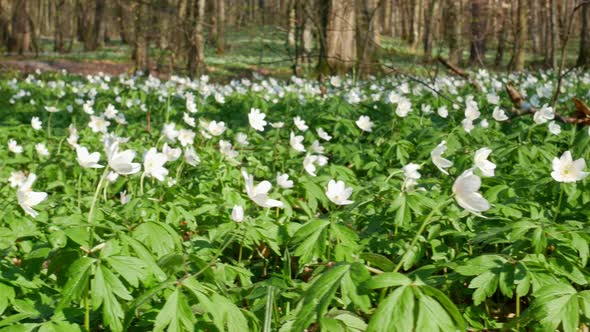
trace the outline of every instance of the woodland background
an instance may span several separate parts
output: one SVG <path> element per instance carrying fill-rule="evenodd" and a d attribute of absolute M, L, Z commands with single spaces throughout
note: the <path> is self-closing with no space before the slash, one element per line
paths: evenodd
<path fill-rule="evenodd" d="M 230 77 L 254 70 L 279 76 L 299 75 L 317 78 L 335 74 L 353 73 L 358 77 L 401 71 L 418 71 L 438 58 L 455 65 L 520 71 L 528 67 L 556 68 L 561 65 L 589 67 L 590 63 L 590 1 L 571 0 L 0 0 L 0 36 L 6 69 L 18 66 L 13 60 L 34 59 L 50 67 L 58 59 L 73 61 L 84 66 L 108 63 L 130 71 L 173 73 L 195 76 L 209 74 L 215 77 Z"/>

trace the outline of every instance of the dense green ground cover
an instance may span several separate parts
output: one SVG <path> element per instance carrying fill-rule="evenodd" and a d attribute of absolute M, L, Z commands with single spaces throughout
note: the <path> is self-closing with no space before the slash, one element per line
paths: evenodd
<path fill-rule="evenodd" d="M 385 331 L 518 330 L 573 331 L 590 321 L 590 300 L 588 260 L 590 197 L 585 162 L 590 152 L 589 130 L 556 121 L 554 111 L 564 115 L 574 112 L 569 97 L 589 99 L 590 75 L 581 71 L 567 77 L 556 111 L 549 106 L 554 80 L 552 73 L 528 73 L 498 76 L 481 71 L 475 76 L 484 89 L 484 93 L 450 77 L 440 77 L 432 84 L 445 98 L 418 84 L 395 77 L 380 81 L 354 83 L 333 78 L 323 94 L 317 83 L 296 79 L 286 82 L 265 78 L 237 81 L 224 86 L 178 78 L 168 81 L 131 77 L 80 77 L 50 74 L 1 81 L 0 177 L 5 183 L 0 192 L 0 328 L 4 331 L 146 331 L 249 331 Z M 503 85 L 511 80 L 538 112 L 516 118 Z"/>

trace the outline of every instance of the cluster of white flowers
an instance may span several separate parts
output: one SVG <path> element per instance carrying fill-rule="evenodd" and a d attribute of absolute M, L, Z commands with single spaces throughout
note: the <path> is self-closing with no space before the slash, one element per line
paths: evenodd
<path fill-rule="evenodd" d="M 218 152 L 231 164 L 239 166 L 245 183 L 245 193 L 252 202 L 263 208 L 281 208 L 285 205 L 279 198 L 281 190 L 287 190 L 297 186 L 286 171 L 279 169 L 276 175 L 276 187 L 280 190 L 271 192 L 273 185 L 265 179 L 254 186 L 254 177 L 246 172 L 246 154 L 255 147 L 260 138 L 276 132 L 278 137 L 289 135 L 290 156 L 300 161 L 305 172 L 314 178 L 318 173 L 318 168 L 328 165 L 332 144 L 338 144 L 336 128 L 324 123 L 317 127 L 303 112 L 292 118 L 274 122 L 269 121 L 274 117 L 272 108 L 264 106 L 252 107 L 247 114 L 249 128 L 240 128 L 243 132 L 234 131 L 233 121 L 205 119 L 198 110 L 225 103 L 233 94 L 242 95 L 253 91 L 270 104 L 276 103 L 288 93 L 297 93 L 300 102 L 305 103 L 311 100 L 324 100 L 330 96 L 339 96 L 359 110 L 362 102 L 384 102 L 390 106 L 388 112 L 402 121 L 414 111 L 421 116 L 448 118 L 450 113 L 460 114 L 463 131 L 470 133 L 477 127 L 485 129 L 510 120 L 500 97 L 501 82 L 491 75 L 480 75 L 477 80 L 488 80 L 482 98 L 470 95 L 447 105 L 418 104 L 412 96 L 425 94 L 423 88 L 400 81 L 392 91 L 378 84 L 373 84 L 367 89 L 361 89 L 354 81 L 332 76 L 327 97 L 318 84 L 294 77 L 288 85 L 272 79 L 237 80 L 224 87 L 209 83 L 208 77 L 202 77 L 197 80 L 175 77 L 166 83 L 150 76 L 145 82 L 125 76 L 119 77 L 119 86 L 152 93 L 162 102 L 171 97 L 183 100 L 183 106 L 174 122 L 155 123 L 154 127 L 161 129 L 161 139 L 153 146 L 145 146 L 142 162 L 134 162 L 139 151 L 127 147 L 128 138 L 118 137 L 113 133 L 127 124 L 125 114 L 133 110 L 147 112 L 151 107 L 138 98 L 119 96 L 119 87 L 111 88 L 111 78 L 105 75 L 88 76 L 88 85 L 53 82 L 50 86 L 59 91 L 55 94 L 62 97 L 68 89 L 76 95 L 73 105 L 46 105 L 36 107 L 47 112 L 44 116 L 32 116 L 30 122 L 31 132 L 41 136 L 44 126 L 50 131 L 51 114 L 62 111 L 79 112 L 88 120 L 80 130 L 73 124 L 69 127 L 66 142 L 75 150 L 77 163 L 84 169 L 105 168 L 106 179 L 114 183 L 119 177 L 141 173 L 141 182 L 146 177 L 170 185 L 176 184 L 176 178 L 169 176 L 168 165 L 177 161 L 183 165 L 198 166 L 201 160 L 195 148 L 206 142 L 212 142 L 209 146 L 219 146 Z M 496 164 L 489 160 L 493 150 L 484 146 L 474 152 L 472 168 L 457 171 L 452 160 L 456 147 L 447 139 L 441 141 L 430 153 L 432 164 L 446 176 L 456 176 L 452 189 L 456 202 L 465 210 L 478 214 L 488 210 L 490 205 L 480 192 L 483 179 L 496 176 Z M 47 193 L 31 191 L 37 175 L 14 170 L 9 179 L 11 186 L 17 188 L 18 202 L 26 213 L 34 217 L 38 214 L 33 208 L 47 198 Z M 551 86 L 540 86 L 528 91 L 537 91 L 527 98 L 538 109 L 532 116 L 536 125 L 546 125 L 546 130 L 553 135 L 560 135 L 562 130 L 554 109 L 546 104 L 539 107 L 540 100 L 550 97 Z M 587 176 L 585 159 L 574 160 L 567 150 L 562 156 L 553 160 L 552 178 L 559 182 L 574 182 L 582 180 Z M 11 137 L 7 142 L 9 153 L 26 155 L 34 151 L 39 159 L 46 160 L 58 151 L 53 145 L 43 142 L 23 146 Z M 353 189 L 340 180 L 331 179 L 326 183 L 326 197 L 336 205 L 350 205 Z M 403 191 L 414 191 L 422 177 L 425 165 L 411 162 L 400 168 L 404 176 Z M 363 135 L 376 136 L 381 132 L 380 118 L 357 112 L 352 119 Z M 434 86 L 455 94 L 462 83 L 447 76 L 435 79 Z M 97 151 L 92 152 L 86 135 L 90 133 L 103 138 L 105 158 Z M 15 84 L 10 87 L 16 91 L 10 100 L 12 104 L 29 99 L 32 105 L 36 103 L 29 93 Z M 244 204 L 232 206 L 231 218 L 237 222 L 245 220 Z M 108 89 L 117 96 L 106 107 L 96 96 Z M 130 195 L 121 192 L 121 202 L 128 202 Z M 28 83 L 46 84 L 33 78 L 28 78 Z M 522 88 L 533 87 L 534 82 L 525 81 Z M 447 140 L 451 146 L 447 154 Z"/>

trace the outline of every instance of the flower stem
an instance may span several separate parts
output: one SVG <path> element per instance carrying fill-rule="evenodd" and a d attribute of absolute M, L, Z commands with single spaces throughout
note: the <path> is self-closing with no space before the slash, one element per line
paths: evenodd
<path fill-rule="evenodd" d="M 51 123 L 52 113 L 50 112 L 49 111 L 48 118 L 47 135 L 49 139 L 51 136 Z"/>
<path fill-rule="evenodd" d="M 563 196 L 564 191 L 563 186 L 560 186 L 561 188 L 559 197 L 557 207 L 557 209 L 554 215 L 553 222 L 554 223 L 555 223 L 559 215 L 561 208 Z"/>
<path fill-rule="evenodd" d="M 140 178 L 140 195 L 143 196 L 144 192 L 144 186 L 145 172 L 143 172 Z"/>
<path fill-rule="evenodd" d="M 451 201 L 453 199 L 449 199 L 435 208 L 431 210 L 431 211 L 423 221 L 420 227 L 416 233 L 410 245 L 408 250 L 404 253 L 398 264 L 394 268 L 393 272 L 397 272 L 400 270 L 407 255 L 409 255 L 411 251 L 418 241 L 420 236 L 424 231 L 434 215 L 437 212 Z"/>
<path fill-rule="evenodd" d="M 100 179 L 94 194 L 90 209 L 88 216 L 88 224 L 90 224 L 89 236 L 88 245 L 88 249 L 91 249 L 93 246 L 95 225 L 93 219 L 95 208 L 101 188 L 103 184 L 106 179 L 108 172 L 108 167 L 105 167 L 105 170 L 102 175 Z M 84 325 L 86 330 L 90 332 L 90 299 L 91 295 L 89 290 L 90 286 L 90 279 L 89 279 L 86 292 L 85 299 L 84 298 L 85 314 Z M 91 252 L 87 252 L 87 256 L 89 256 Z"/>

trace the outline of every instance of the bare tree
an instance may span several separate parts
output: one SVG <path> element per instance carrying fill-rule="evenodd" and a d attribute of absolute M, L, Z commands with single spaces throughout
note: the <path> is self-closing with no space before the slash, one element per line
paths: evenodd
<path fill-rule="evenodd" d="M 32 41 L 32 33 L 33 33 L 29 19 L 29 11 L 28 0 L 16 0 L 13 10 L 11 23 L 12 27 L 12 34 L 8 46 L 8 51 L 15 52 L 21 55 L 25 52 L 31 51 Z"/>
<path fill-rule="evenodd" d="M 590 67 L 590 5 L 586 4 L 581 8 L 580 13 L 581 22 L 580 33 L 580 39 L 579 52 L 577 62 L 577 66 L 588 68 Z"/>
<path fill-rule="evenodd" d="M 445 19 L 445 28 L 446 40 L 448 44 L 449 49 L 449 53 L 448 57 L 449 61 L 456 64 L 460 62 L 461 58 L 462 58 L 460 49 L 461 31 L 462 27 L 461 24 L 461 20 L 459 16 L 459 6 L 458 1 L 454 0 L 445 0 L 445 9 L 444 13 Z"/>
<path fill-rule="evenodd" d="M 513 55 L 510 63 L 509 68 L 516 71 L 522 71 L 524 68 L 525 53 L 525 49 L 527 37 L 527 0 L 518 0 L 517 7 L 517 21 L 515 33 L 515 40 L 513 50 Z"/>
<path fill-rule="evenodd" d="M 470 55 L 469 61 L 471 64 L 478 63 L 483 65 L 485 61 L 487 27 L 488 9 L 488 0 L 471 0 L 471 32 Z"/>
<path fill-rule="evenodd" d="M 134 50 L 133 56 L 136 70 L 140 70 L 145 72 L 149 72 L 149 43 L 147 33 L 148 26 L 147 22 L 148 16 L 148 5 L 143 2 L 133 4 L 132 11 L 135 11 L 135 27 Z"/>
<path fill-rule="evenodd" d="M 206 66 L 204 60 L 204 46 L 203 26 L 205 14 L 205 0 L 195 0 L 193 5 L 192 12 L 193 29 L 189 40 L 188 67 L 189 75 L 192 77 L 198 76 L 204 74 L 206 70 Z"/>

